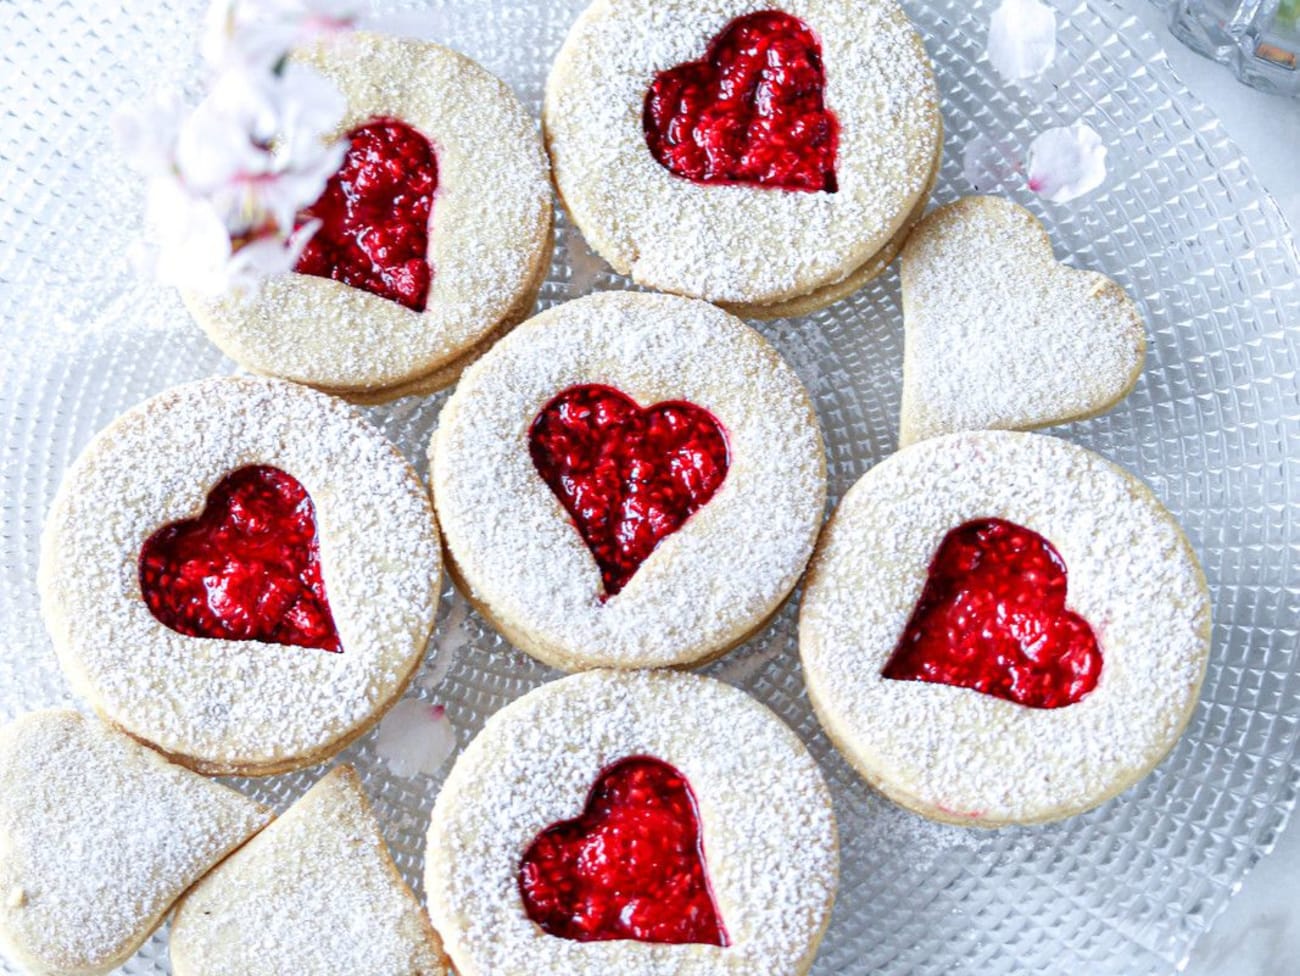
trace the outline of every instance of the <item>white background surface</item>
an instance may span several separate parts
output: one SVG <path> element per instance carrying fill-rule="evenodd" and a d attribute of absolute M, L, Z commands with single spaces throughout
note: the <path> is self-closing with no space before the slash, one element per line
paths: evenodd
<path fill-rule="evenodd" d="M 1246 879 L 1241 890 L 1196 947 L 1186 970 L 1188 976 L 1300 976 L 1300 824 L 1295 816 L 1275 849 Z M 1187 50 L 1165 28 L 1164 16 L 1146 0 L 1120 0 L 1164 45 L 1175 70 L 1193 94 L 1207 104 L 1218 116 L 1251 163 L 1262 182 L 1276 196 L 1293 229 L 1300 229 L 1300 101 L 1261 94 L 1236 82 L 1230 71 Z"/>

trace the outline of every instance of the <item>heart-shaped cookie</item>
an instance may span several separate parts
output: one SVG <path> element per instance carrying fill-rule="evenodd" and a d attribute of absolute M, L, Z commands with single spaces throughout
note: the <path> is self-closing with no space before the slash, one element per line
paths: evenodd
<path fill-rule="evenodd" d="M 179 895 L 270 820 L 271 814 L 239 793 L 164 760 L 162 756 L 97 720 L 72 711 L 52 710 L 26 715 L 0 730 L 0 939 L 8 956 L 33 972 L 52 974 L 104 973 L 124 963 L 156 928 Z"/>
<path fill-rule="evenodd" d="M 819 39 L 803 21 L 787 13 L 768 9 L 734 19 L 710 43 L 704 57 L 658 73 L 644 99 L 643 123 L 647 143 L 654 158 L 672 173 L 699 183 L 739 184 L 785 190 L 836 192 L 835 166 L 839 127 L 836 117 L 825 105 L 826 78 Z"/>
<path fill-rule="evenodd" d="M 604 770 L 593 785 L 584 811 L 578 818 L 550 826 L 532 842 L 519 867 L 519 885 L 527 915 L 548 934 L 583 942 L 628 939 L 653 943 L 727 945 L 727 939 L 707 878 L 696 802 L 687 781 L 676 769 L 658 759 L 640 755 L 622 760 Z"/>
<path fill-rule="evenodd" d="M 571 516 L 601 570 L 607 597 L 621 590 L 662 539 L 676 531 L 713 496 L 724 481 L 729 467 L 728 442 L 719 422 L 706 411 L 690 402 L 666 402 L 643 408 L 620 391 L 601 385 L 580 385 L 565 390 L 543 407 L 529 430 L 529 447 L 535 467 Z"/>
<path fill-rule="evenodd" d="M 213 871 L 179 903 L 171 927 L 170 958 L 176 976 L 281 976 L 288 973 L 408 974 L 412 976 L 445 976 L 448 968 L 439 937 L 395 865 L 356 772 L 343 765 L 331 771 L 269 827 Z"/>
<path fill-rule="evenodd" d="M 351 130 L 347 136 L 350 144 L 340 168 L 329 180 L 320 198 L 300 215 L 302 220 L 319 219 L 322 224 L 305 246 L 295 269 L 299 273 L 331 278 L 383 297 L 419 312 L 425 310 L 432 274 L 428 258 L 429 228 L 433 197 L 438 185 L 437 159 L 428 138 L 399 119 L 379 118 Z"/>
<path fill-rule="evenodd" d="M 1067 569 L 1053 545 L 1031 530 L 1002 519 L 982 519 L 959 526 L 946 534 L 930 565 L 926 585 L 900 641 L 882 672 L 889 679 L 925 681 L 968 688 L 1034 708 L 1055 708 L 1074 704 L 1095 688 L 1103 662 L 1093 630 L 1081 616 L 1066 609 Z"/>
<path fill-rule="evenodd" d="M 905 344 L 900 445 L 956 431 L 979 429 L 1028 429 L 1082 419 L 1105 412 L 1125 397 L 1136 382 L 1146 354 L 1144 324 L 1137 306 L 1118 284 L 1100 274 L 1070 269 L 1055 262 L 1050 239 L 1034 215 L 1005 199 L 972 196 L 937 209 L 918 225 L 903 250 L 901 278 L 905 321 Z"/>
<path fill-rule="evenodd" d="M 139 566 L 141 591 L 148 608 L 161 623 L 184 635 L 232 640 L 252 640 L 341 651 L 339 638 L 329 607 L 321 571 L 314 506 L 304 487 L 291 475 L 272 466 L 260 465 L 238 469 L 213 486 L 203 512 L 196 518 L 168 524 L 149 537 L 142 547 Z"/>

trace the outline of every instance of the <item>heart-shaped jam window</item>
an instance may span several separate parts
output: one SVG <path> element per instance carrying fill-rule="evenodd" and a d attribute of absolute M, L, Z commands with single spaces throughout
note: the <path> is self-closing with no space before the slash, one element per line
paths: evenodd
<path fill-rule="evenodd" d="M 711 499 L 725 479 L 729 465 L 728 443 L 721 425 L 708 411 L 683 401 L 661 402 L 645 409 L 616 389 L 599 385 L 581 385 L 565 389 L 542 409 L 529 430 L 530 451 L 535 467 L 572 518 L 601 571 L 606 596 L 618 594 L 663 539 L 674 532 Z"/>
<path fill-rule="evenodd" d="M 168 524 L 146 539 L 139 558 L 139 578 L 144 601 L 156 619 L 171 629 L 185 635 L 239 641 L 252 640 L 337 651 L 342 650 L 330 609 L 321 572 L 314 505 L 305 489 L 294 477 L 276 468 L 260 465 L 241 468 L 223 478 L 210 492 L 203 512 L 196 518 Z"/>
<path fill-rule="evenodd" d="M 674 174 L 702 184 L 738 184 L 807 192 L 837 191 L 835 167 L 839 130 L 837 118 L 825 105 L 826 77 L 818 38 L 802 20 L 783 12 L 770 10 L 752 13 L 733 20 L 711 41 L 703 58 L 658 73 L 644 98 L 643 125 L 647 144 L 654 158 Z"/>
<path fill-rule="evenodd" d="M 430 216 L 438 179 L 436 156 L 427 137 L 397 119 L 380 118 L 353 129 L 347 135 L 350 144 L 340 169 L 331 177 L 318 200 L 299 214 L 299 223 L 316 218 L 322 224 L 306 245 L 295 268 L 298 273 L 333 279 L 390 300 L 418 312 L 425 309 L 432 276 L 428 258 Z"/>
<path fill-rule="evenodd" d="M 1092 627 L 1079 615 L 1066 609 L 1067 569 L 1055 548 L 1038 533 L 1005 520 L 987 519 L 967 523 L 947 533 L 930 565 L 927 584 L 898 645 L 882 673 L 886 678 L 924 681 L 968 688 L 1032 708 L 1058 708 L 1076 703 L 1096 687 L 1103 661 Z"/>
<path fill-rule="evenodd" d="M 584 812 L 578 818 L 548 827 L 532 842 L 519 867 L 519 885 L 528 917 L 548 934 L 583 942 L 632 939 L 643 942 L 726 946 L 728 942 L 707 878 L 697 807 L 691 788 L 680 772 L 658 759 L 638 755 L 620 761 L 602 771 L 590 792 Z"/>

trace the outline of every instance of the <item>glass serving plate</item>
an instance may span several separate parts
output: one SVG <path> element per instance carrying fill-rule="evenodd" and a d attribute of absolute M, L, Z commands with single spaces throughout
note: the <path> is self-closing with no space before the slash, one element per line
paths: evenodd
<path fill-rule="evenodd" d="M 1300 419 L 1297 391 L 1300 270 L 1283 218 L 1215 119 L 1186 95 L 1152 37 L 1108 0 L 1062 3 L 1058 62 L 1046 76 L 1021 89 L 1003 85 L 982 55 L 990 4 L 956 0 L 914 0 L 907 4 L 937 65 L 948 135 L 938 201 L 973 191 L 963 173 L 964 148 L 979 137 L 1015 159 L 1041 129 L 1084 119 L 1110 146 L 1110 177 L 1104 189 L 1070 205 L 1044 205 L 1013 175 L 999 188 L 1043 217 L 1063 260 L 1113 275 L 1141 302 L 1149 325 L 1149 361 L 1134 394 L 1107 416 L 1054 431 L 1138 472 L 1177 514 L 1202 556 L 1214 595 L 1214 650 L 1202 701 L 1182 742 L 1150 778 L 1097 811 L 1052 827 L 982 832 L 937 826 L 897 809 L 867 789 L 821 735 L 802 690 L 791 606 L 765 633 L 707 670 L 754 693 L 796 729 L 818 758 L 834 792 L 843 841 L 842 888 L 816 974 L 1171 973 L 1275 839 L 1297 795 L 1300 712 L 1298 524 Z M 134 279 L 123 254 L 139 228 L 143 192 L 111 150 L 105 121 L 113 106 L 163 85 L 195 85 L 198 0 L 128 4 L 0 2 L 0 479 L 0 720 L 40 707 L 72 703 L 40 622 L 35 581 L 40 523 L 62 473 L 93 433 L 130 405 L 168 386 L 234 368 L 204 338 L 174 295 Z M 762 325 L 812 390 L 828 440 L 833 499 L 895 447 L 902 348 L 898 277 L 892 272 L 855 296 L 813 316 Z M 549 63 L 583 0 L 383 5 L 382 24 L 449 43 L 509 80 L 536 111 Z M 445 704 L 462 748 L 494 709 L 555 675 L 503 643 L 449 588 L 429 658 L 408 695 Z M 362 770 L 400 867 L 418 889 L 425 824 L 443 775 L 399 778 L 376 756 L 373 733 L 342 756 Z M 597 289 L 626 288 L 563 222 L 541 305 L 549 306 Z M 440 399 L 409 399 L 367 412 L 421 468 Z M 311 771 L 236 784 L 278 808 L 287 805 L 321 773 Z M 125 967 L 127 973 L 167 973 L 165 930 Z"/>

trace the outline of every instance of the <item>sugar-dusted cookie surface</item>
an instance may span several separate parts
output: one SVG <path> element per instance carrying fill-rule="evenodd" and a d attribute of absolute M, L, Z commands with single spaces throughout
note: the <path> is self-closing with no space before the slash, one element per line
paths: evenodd
<path fill-rule="evenodd" d="M 1122 792 L 1149 773 L 1178 740 L 1196 704 L 1210 649 L 1210 597 L 1200 565 L 1177 521 L 1141 481 L 1095 454 L 1053 436 L 985 430 L 933 438 L 904 449 L 864 474 L 828 522 L 809 570 L 800 614 L 799 645 L 810 700 L 827 734 L 869 783 L 902 805 L 934 819 L 979 827 L 1044 822 L 1080 813 Z"/>
<path fill-rule="evenodd" d="M 943 140 L 938 94 L 924 43 L 894 0 L 792 0 L 775 10 L 736 0 L 596 0 L 578 17 L 548 76 L 543 122 L 557 187 L 569 213 L 595 251 L 619 271 L 652 288 L 724 304 L 739 314 L 763 317 L 800 313 L 828 304 L 881 269 L 875 258 L 895 240 L 919 203 L 923 208 Z M 699 154 L 721 163 L 722 172 L 703 173 L 671 161 L 682 148 L 708 144 Z"/>
<path fill-rule="evenodd" d="M 1127 395 L 1141 373 L 1145 352 L 1145 328 L 1139 308 L 1117 283 L 1098 273 L 1071 269 L 1056 262 L 1047 232 L 1032 214 L 1010 201 L 994 197 L 969 197 L 936 209 L 922 221 L 903 248 L 901 273 L 905 324 L 905 343 L 900 442 L 903 446 L 929 437 L 971 429 L 1029 429 L 1081 419 L 1107 411 Z"/>
<path fill-rule="evenodd" d="M 411 976 L 445 976 L 449 969 L 438 938 L 413 892 L 403 883 L 357 776 L 349 766 L 339 766 L 326 775 L 274 823 L 212 872 L 178 904 L 171 930 L 170 955 L 176 976 Z"/>
<path fill-rule="evenodd" d="M 497 712 L 458 759 L 433 808 L 426 853 L 425 885 L 432 914 L 460 976 L 529 976 L 538 972 L 575 976 L 797 976 L 809 970 L 824 932 L 837 887 L 838 843 L 830 795 L 815 762 L 791 728 L 744 692 L 703 676 L 663 671 L 591 671 L 543 685 Z"/>
<path fill-rule="evenodd" d="M 375 401 L 449 385 L 480 346 L 529 315 L 549 263 L 553 217 L 548 169 L 537 123 L 505 84 L 466 56 L 434 43 L 359 32 L 345 36 L 301 55 L 339 87 L 349 106 L 339 134 L 388 120 L 408 126 L 427 141 L 435 159 L 431 211 L 423 226 L 402 233 L 426 232 L 427 295 L 417 308 L 319 274 L 290 273 L 273 278 L 253 300 L 186 298 L 192 313 L 221 350 L 250 370 L 297 381 L 337 394 Z M 364 213 L 409 209 L 413 203 L 405 197 L 396 202 L 381 200 Z M 406 286 L 404 272 L 377 276 Z M 403 155 L 399 169 L 410 178 L 412 163 Z M 385 242 L 376 255 L 398 246 Z"/>
<path fill-rule="evenodd" d="M 162 756 L 99 721 L 68 710 L 53 710 L 29 714 L 0 729 L 0 949 L 28 970 L 45 974 L 85 974 L 106 972 L 124 963 L 158 926 L 179 895 L 270 820 L 271 813 L 238 793 L 164 760 Z"/>
<path fill-rule="evenodd" d="M 680 666 L 703 663 L 749 637 L 775 613 L 796 585 L 815 541 L 824 509 L 826 461 L 815 411 L 796 373 L 758 332 L 713 305 L 673 296 L 611 291 L 556 306 L 519 327 L 470 368 L 442 411 L 431 446 L 433 494 L 453 573 L 472 602 L 517 647 L 561 669 Z"/>
<path fill-rule="evenodd" d="M 45 524 L 39 580 L 42 608 L 60 663 L 74 688 L 111 722 L 194 769 L 211 774 L 263 775 L 321 762 L 370 728 L 403 691 L 420 662 L 435 620 L 441 576 L 440 542 L 429 497 L 417 474 L 388 440 L 345 403 L 304 387 L 269 378 L 221 377 L 169 389 L 122 415 L 94 438 L 65 476 Z"/>

